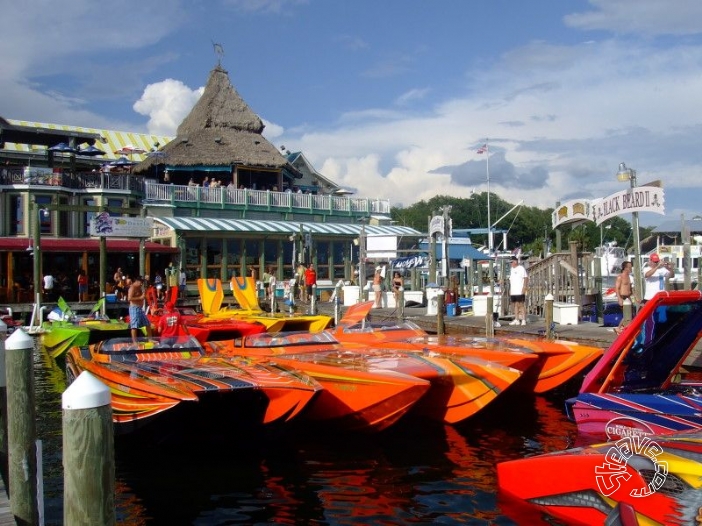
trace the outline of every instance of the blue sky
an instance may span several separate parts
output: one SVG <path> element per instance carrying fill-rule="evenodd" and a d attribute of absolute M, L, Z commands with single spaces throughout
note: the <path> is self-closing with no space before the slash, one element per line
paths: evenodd
<path fill-rule="evenodd" d="M 624 189 L 615 176 L 620 161 L 637 170 L 639 184 L 661 179 L 666 192 L 666 217 L 643 213 L 643 225 L 702 214 L 700 172 L 702 165 L 702 2 L 695 0 L 498 0 L 483 2 L 468 0 L 168 0 L 93 2 L 84 1 L 0 0 L 3 23 L 0 69 L 0 116 L 7 118 L 171 135 L 192 107 L 217 61 L 212 42 L 223 45 L 222 64 L 240 95 L 267 124 L 265 136 L 276 145 L 303 152 L 320 172 L 361 196 L 389 199 L 393 205 L 407 205 L 437 195 L 464 197 L 487 188 L 486 157 L 475 152 L 489 138 L 491 190 L 507 200 L 545 208 L 573 198 L 599 198 Z"/>

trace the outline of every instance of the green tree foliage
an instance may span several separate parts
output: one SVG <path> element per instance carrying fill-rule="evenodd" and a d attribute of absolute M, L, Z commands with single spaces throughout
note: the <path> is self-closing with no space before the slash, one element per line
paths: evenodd
<path fill-rule="evenodd" d="M 543 253 L 545 241 L 551 242 L 552 250 L 555 250 L 556 233 L 551 226 L 553 209 L 540 209 L 536 207 L 520 206 L 506 215 L 514 205 L 503 200 L 492 192 L 490 198 L 490 217 L 494 230 L 498 232 L 494 236 L 495 249 L 502 250 L 502 230 L 507 230 L 508 249 L 521 247 L 523 252 L 538 255 Z M 483 192 L 467 198 L 457 198 L 449 196 L 436 196 L 427 201 L 420 201 L 408 207 L 392 207 L 391 218 L 399 224 L 412 227 L 421 232 L 427 232 L 429 217 L 438 214 L 442 207 L 448 205 L 452 207 L 450 214 L 454 229 L 468 229 L 487 228 L 488 219 L 487 208 L 487 193 Z M 631 224 L 623 217 L 615 217 L 604 223 L 601 228 L 593 222 L 587 221 L 579 225 L 561 227 L 562 250 L 568 250 L 568 240 L 576 240 L 583 251 L 593 251 L 600 243 L 601 236 L 604 242 L 615 241 L 618 246 L 623 246 L 633 253 L 633 238 Z M 487 235 L 471 235 L 474 245 L 487 245 Z M 651 229 L 641 228 L 641 240 L 650 234 Z"/>

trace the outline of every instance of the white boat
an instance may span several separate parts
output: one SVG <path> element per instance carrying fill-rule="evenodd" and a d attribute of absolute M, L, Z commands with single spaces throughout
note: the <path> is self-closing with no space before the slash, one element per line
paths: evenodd
<path fill-rule="evenodd" d="M 617 276 L 621 271 L 622 263 L 628 259 L 624 248 L 617 246 L 616 241 L 604 243 L 606 244 L 595 249 L 595 255 L 598 259 L 600 263 L 600 275 L 603 277 L 608 277 Z"/>

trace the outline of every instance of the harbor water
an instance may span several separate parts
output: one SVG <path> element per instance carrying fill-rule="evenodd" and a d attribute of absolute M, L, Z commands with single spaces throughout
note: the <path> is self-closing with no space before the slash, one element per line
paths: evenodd
<path fill-rule="evenodd" d="M 507 514 L 497 495 L 496 463 L 527 455 L 564 449 L 573 446 L 577 429 L 565 418 L 563 401 L 577 392 L 578 382 L 574 382 L 547 396 L 527 396 L 517 393 L 506 393 L 469 421 L 453 427 L 409 417 L 381 434 L 359 435 L 308 428 L 302 424 L 260 431 L 233 428 L 229 436 L 202 436 L 183 442 L 155 444 L 117 438 L 115 450 L 117 523 L 131 525 L 259 525 L 476 524 L 495 525 L 528 524 Z M 63 518 L 63 482 L 61 424 L 61 394 L 66 387 L 62 361 L 55 363 L 38 347 L 35 353 L 35 372 L 37 396 L 38 438 L 43 442 L 45 518 L 46 525 L 61 525 Z"/>

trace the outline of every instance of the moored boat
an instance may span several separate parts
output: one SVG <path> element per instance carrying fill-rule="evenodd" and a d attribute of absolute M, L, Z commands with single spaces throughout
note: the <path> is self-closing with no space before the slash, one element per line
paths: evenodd
<path fill-rule="evenodd" d="M 552 341 L 510 337 L 496 338 L 483 338 L 449 335 L 430 335 L 410 321 L 391 321 L 384 323 L 369 323 L 366 318 L 374 302 L 365 302 L 350 307 L 336 328 L 331 331 L 342 344 L 360 344 L 418 352 L 433 351 L 455 356 L 475 357 L 519 369 L 525 373 L 514 388 L 537 393 L 543 393 L 558 387 L 583 371 L 602 355 L 602 349 L 563 340 Z"/>
<path fill-rule="evenodd" d="M 112 395 L 113 418 L 117 432 L 130 432 L 170 415 L 169 422 L 182 428 L 189 422 L 217 423 L 226 428 L 237 428 L 241 424 L 267 424 L 280 421 L 287 421 L 296 416 L 321 388 L 317 382 L 295 371 L 261 362 L 255 363 L 235 357 L 225 359 L 208 356 L 199 342 L 194 337 L 180 336 L 175 338 L 139 338 L 135 344 L 131 338 L 113 338 L 90 346 L 72 347 L 66 357 L 67 378 L 69 382 L 83 371 L 89 371 L 109 387 Z"/>
<path fill-rule="evenodd" d="M 303 331 L 318 332 L 328 327 L 333 319 L 329 316 L 318 314 L 313 315 L 284 313 L 280 312 L 264 312 L 258 302 L 256 284 L 253 278 L 247 277 L 241 278 L 233 277 L 230 283 L 232 292 L 240 308 L 221 308 L 224 296 L 221 281 L 216 279 L 198 280 L 198 289 L 200 293 L 203 311 L 212 318 L 231 317 L 247 320 L 252 320 L 266 325 L 268 332 L 288 331 Z"/>
<path fill-rule="evenodd" d="M 667 436 L 635 437 L 500 463 L 497 468 L 500 502 L 501 509 L 520 523 L 550 523 L 563 521 L 575 525 L 612 524 L 631 525 L 669 525 L 698 524 L 702 505 L 702 433 L 698 431 Z"/>
<path fill-rule="evenodd" d="M 75 318 L 70 320 L 47 321 L 42 324 L 44 330 L 41 336 L 41 342 L 49 354 L 53 358 L 60 356 L 73 346 L 82 346 L 94 344 L 106 339 L 116 337 L 126 337 L 130 335 L 129 324 L 123 321 L 110 319 L 106 320 L 89 318 Z"/>
<path fill-rule="evenodd" d="M 448 357 L 436 352 L 418 353 L 409 353 L 398 350 L 357 346 L 353 348 L 342 346 L 327 330 L 319 333 L 294 332 L 277 334 L 265 333 L 235 340 L 231 342 L 212 342 L 208 344 L 216 353 L 252 356 L 272 356 L 313 376 L 323 383 L 322 379 L 315 376 L 309 365 L 322 363 L 337 368 L 337 374 L 347 375 L 359 370 L 382 373 L 389 370 L 427 381 L 431 384 L 428 390 L 412 411 L 446 423 L 455 423 L 465 420 L 479 411 L 520 378 L 522 371 L 496 363 L 469 357 Z"/>
<path fill-rule="evenodd" d="M 581 433 L 599 438 L 616 438 L 621 436 L 662 434 L 693 429 L 702 429 L 702 381 L 697 373 L 683 366 L 702 335 L 702 294 L 698 291 L 672 291 L 659 293 L 644 305 L 584 379 L 578 395 L 565 403 L 569 417 L 576 422 Z"/>

